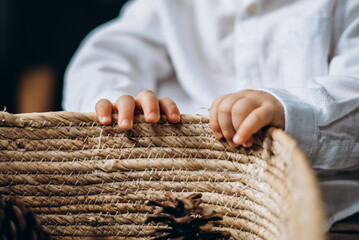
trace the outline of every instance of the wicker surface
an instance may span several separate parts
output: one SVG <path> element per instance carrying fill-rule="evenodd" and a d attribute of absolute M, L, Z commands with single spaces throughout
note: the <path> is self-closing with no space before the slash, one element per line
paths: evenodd
<path fill-rule="evenodd" d="M 147 239 L 154 228 L 162 228 L 166 227 L 142 223 L 147 215 L 152 213 L 154 208 L 143 204 L 147 200 L 165 200 L 165 191 L 170 191 L 179 196 L 186 195 L 190 192 L 202 192 L 204 204 L 213 206 L 217 211 L 225 214 L 223 221 L 216 224 L 216 228 L 230 230 L 234 239 L 265 239 L 316 240 L 323 239 L 322 228 L 323 217 L 316 182 L 303 154 L 295 142 L 282 131 L 272 128 L 256 135 L 254 146 L 248 149 L 242 148 L 231 148 L 227 143 L 215 140 L 210 130 L 207 116 L 182 115 L 180 124 L 168 124 L 163 117 L 159 124 L 146 124 L 141 117 L 137 117 L 132 131 L 122 131 L 116 126 L 103 126 L 98 123 L 94 114 L 82 114 L 66 112 L 12 115 L 5 112 L 0 112 L 0 193 L 6 197 L 19 196 L 38 213 L 46 231 L 54 238 L 74 238 L 95 237 L 111 239 Z"/>

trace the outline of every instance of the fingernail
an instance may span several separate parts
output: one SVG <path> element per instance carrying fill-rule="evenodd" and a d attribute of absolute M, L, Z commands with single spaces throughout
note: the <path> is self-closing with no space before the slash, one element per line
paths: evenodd
<path fill-rule="evenodd" d="M 123 126 L 130 126 L 131 124 L 129 120 L 127 119 L 123 119 L 122 121 L 121 119 L 120 125 Z"/>
<path fill-rule="evenodd" d="M 107 116 L 103 116 L 101 119 L 101 120 L 102 123 L 106 123 L 111 119 Z"/>
<path fill-rule="evenodd" d="M 156 114 L 152 113 L 150 113 L 149 112 L 148 117 L 153 119 L 154 118 L 156 117 Z"/>
<path fill-rule="evenodd" d="M 172 114 L 171 117 L 173 120 L 178 121 L 180 120 L 180 115 L 178 114 Z"/>
<path fill-rule="evenodd" d="M 153 113 L 149 113 L 147 116 L 147 121 L 152 122 L 156 120 L 157 118 L 157 114 Z"/>
<path fill-rule="evenodd" d="M 235 135 L 233 139 L 233 142 L 239 145 L 240 144 L 241 144 L 243 140 L 242 139 L 239 135 Z"/>

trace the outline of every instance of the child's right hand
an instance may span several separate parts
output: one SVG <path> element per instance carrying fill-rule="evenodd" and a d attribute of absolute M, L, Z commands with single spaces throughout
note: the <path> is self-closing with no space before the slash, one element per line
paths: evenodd
<path fill-rule="evenodd" d="M 167 97 L 158 98 L 151 90 L 146 90 L 139 93 L 135 99 L 129 95 L 123 95 L 119 97 L 115 103 L 111 103 L 108 99 L 102 99 L 97 102 L 95 107 L 97 116 L 101 124 L 107 125 L 111 123 L 112 119 L 112 113 L 118 113 L 118 124 L 120 128 L 124 130 L 128 130 L 132 128 L 133 122 L 134 114 L 137 113 L 143 112 L 146 122 L 155 123 L 159 121 L 161 112 L 165 114 L 169 121 L 173 123 L 176 123 L 180 121 L 180 113 L 178 108 L 174 101 Z"/>

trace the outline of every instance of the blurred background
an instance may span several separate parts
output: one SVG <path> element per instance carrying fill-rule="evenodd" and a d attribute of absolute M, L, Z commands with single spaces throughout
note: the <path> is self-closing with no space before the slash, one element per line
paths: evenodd
<path fill-rule="evenodd" d="M 11 113 L 54 111 L 61 110 L 62 86 L 63 77 L 66 67 L 81 41 L 94 28 L 118 16 L 121 8 L 126 0 L 25 0 L 0 0 L 0 78 L 1 84 L 0 91 L 0 110 L 6 110 Z"/>

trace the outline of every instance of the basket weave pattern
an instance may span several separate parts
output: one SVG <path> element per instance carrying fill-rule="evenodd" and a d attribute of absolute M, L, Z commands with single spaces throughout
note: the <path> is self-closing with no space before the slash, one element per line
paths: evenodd
<path fill-rule="evenodd" d="M 94 237 L 105 239 L 149 239 L 154 229 L 167 227 L 163 225 L 144 224 L 146 217 L 154 212 L 154 207 L 145 205 L 146 200 L 160 201 L 165 199 L 168 191 L 180 197 L 196 191 L 202 193 L 203 204 L 211 206 L 218 212 L 225 214 L 222 221 L 215 224 L 216 229 L 230 231 L 234 239 L 309 239 L 322 239 L 321 231 L 322 213 L 316 183 L 304 156 L 293 140 L 280 130 L 271 128 L 256 134 L 254 145 L 250 148 L 232 148 L 226 142 L 218 141 L 213 137 L 207 116 L 182 115 L 180 124 L 169 124 L 163 116 L 158 124 L 146 124 L 142 116 L 136 117 L 133 130 L 123 132 L 116 125 L 106 126 L 99 124 L 94 114 L 84 114 L 64 112 L 14 115 L 2 111 L 0 115 L 0 193 L 6 198 L 17 195 L 38 214 L 45 230 L 55 239 Z"/>

